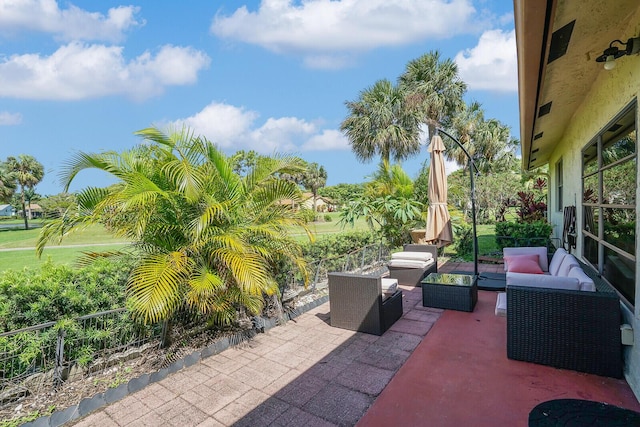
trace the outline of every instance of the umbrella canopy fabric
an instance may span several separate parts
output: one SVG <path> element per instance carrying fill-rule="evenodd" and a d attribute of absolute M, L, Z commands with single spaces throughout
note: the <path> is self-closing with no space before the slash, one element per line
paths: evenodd
<path fill-rule="evenodd" d="M 445 148 L 442 138 L 437 134 L 433 136 L 428 150 L 431 154 L 431 164 L 429 173 L 428 196 L 429 201 L 425 240 L 440 247 L 450 244 L 453 240 L 453 236 L 450 217 L 447 206 L 447 179 L 443 152 Z"/>

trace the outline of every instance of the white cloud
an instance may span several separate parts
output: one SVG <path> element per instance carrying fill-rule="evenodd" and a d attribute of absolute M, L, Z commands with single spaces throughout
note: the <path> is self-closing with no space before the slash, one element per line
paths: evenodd
<path fill-rule="evenodd" d="M 471 90 L 517 91 L 517 64 L 515 30 L 504 32 L 500 30 L 491 30 L 482 34 L 477 45 L 473 48 L 458 53 L 455 58 L 461 78 L 466 82 Z"/>
<path fill-rule="evenodd" d="M 0 126 L 19 125 L 22 121 L 22 115 L 18 113 L 11 113 L 4 111 L 0 111 Z"/>
<path fill-rule="evenodd" d="M 306 65 L 324 68 L 340 66 L 346 55 L 385 46 L 397 46 L 431 38 L 448 38 L 457 34 L 470 31 L 477 26 L 471 18 L 476 12 L 470 0 L 342 0 L 338 1 L 312 0 L 297 2 L 290 0 L 262 0 L 258 10 L 253 12 L 242 6 L 229 16 L 218 12 L 211 25 L 211 32 L 217 36 L 257 45 L 278 53 L 288 53 L 303 54 Z"/>
<path fill-rule="evenodd" d="M 252 150 L 265 154 L 305 151 L 333 150 L 340 149 L 348 150 L 349 146 L 342 134 L 336 130 L 322 130 L 314 123 L 294 117 L 269 118 L 261 124 L 256 123 L 259 116 L 257 112 L 227 104 L 213 102 L 191 117 L 175 121 L 172 125 L 178 128 L 185 125 L 192 129 L 196 135 L 202 135 L 223 149 L 232 150 Z"/>
<path fill-rule="evenodd" d="M 302 146 L 302 151 L 319 151 L 342 150 L 350 150 L 351 148 L 348 140 L 344 134 L 337 130 L 325 130 L 319 134 L 312 137 Z"/>
<path fill-rule="evenodd" d="M 35 54 L 14 55 L 0 60 L 0 97 L 9 97 L 27 99 L 75 100 L 113 95 L 125 95 L 133 99 L 142 100 L 162 93 L 166 86 L 192 84 L 197 81 L 197 73 L 209 65 L 210 60 L 206 54 L 189 47 L 162 46 L 155 56 L 151 52 L 146 52 L 127 63 L 123 55 L 123 47 L 116 46 L 90 45 L 74 42 L 60 48 L 50 56 L 42 56 Z"/>
<path fill-rule="evenodd" d="M 6 34 L 11 32 L 26 31 L 49 33 L 62 40 L 92 40 L 121 41 L 125 32 L 133 27 L 144 25 L 144 21 L 136 19 L 135 15 L 139 12 L 140 7 L 128 6 L 121 6 L 109 9 L 106 15 L 95 12 L 89 12 L 72 5 L 65 9 L 60 9 L 56 0 L 1 0 L 0 5 L 0 33 Z"/>

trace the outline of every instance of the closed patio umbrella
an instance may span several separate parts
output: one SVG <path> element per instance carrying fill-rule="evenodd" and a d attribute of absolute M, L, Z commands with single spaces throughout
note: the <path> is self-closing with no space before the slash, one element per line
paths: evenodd
<path fill-rule="evenodd" d="M 452 243 L 453 236 L 450 217 L 447 206 L 447 179 L 443 152 L 445 148 L 442 138 L 437 134 L 432 137 L 428 150 L 431 154 L 431 162 L 429 174 L 428 195 L 429 200 L 425 239 L 428 243 L 435 244 L 439 247 Z"/>

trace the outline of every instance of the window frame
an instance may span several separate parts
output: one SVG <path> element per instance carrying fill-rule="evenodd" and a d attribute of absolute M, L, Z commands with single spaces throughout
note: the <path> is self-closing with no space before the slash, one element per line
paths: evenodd
<path fill-rule="evenodd" d="M 638 192 L 638 121 L 637 117 L 638 111 L 637 100 L 634 100 L 624 108 L 584 146 L 581 152 L 581 206 L 583 219 L 580 224 L 582 244 L 581 253 L 584 260 L 595 268 L 597 272 L 617 290 L 623 302 L 633 309 L 637 296 L 635 292 L 635 268 L 633 276 L 632 296 L 634 300 L 629 300 L 621 290 L 622 286 L 607 280 L 605 276 L 605 253 L 612 253 L 632 263 L 637 268 L 637 236 L 634 229 L 634 253 L 632 254 L 608 241 L 605 232 L 605 211 L 615 209 L 636 211 Z M 606 172 L 629 161 L 635 161 L 635 195 L 633 205 L 627 204 L 605 203 L 604 196 L 605 181 L 604 176 Z M 603 159 L 603 152 L 611 141 L 617 142 L 626 135 L 635 133 L 635 145 L 634 152 L 605 165 Z M 597 201 L 593 202 L 585 201 L 586 181 L 592 181 L 597 180 Z M 604 136 L 616 123 L 627 116 L 632 117 L 632 123 L 619 129 L 617 133 L 605 140 Z M 586 253 L 597 248 L 597 262 L 593 263 L 594 253 Z M 593 150 L 594 146 L 596 150 L 596 164 L 594 170 L 593 159 Z M 590 223 L 594 226 L 588 230 L 588 217 L 592 219 Z M 597 225 L 592 221 L 597 217 Z M 591 207 L 591 215 L 587 213 Z M 595 242 L 596 248 L 592 247 Z"/>

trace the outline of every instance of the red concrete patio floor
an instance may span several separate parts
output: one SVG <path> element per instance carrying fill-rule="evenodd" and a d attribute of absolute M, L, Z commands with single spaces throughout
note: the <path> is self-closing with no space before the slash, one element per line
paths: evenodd
<path fill-rule="evenodd" d="M 422 307 L 420 288 L 403 288 L 404 316 L 381 337 L 329 327 L 329 303 L 324 304 L 283 325 L 259 335 L 250 343 L 201 360 L 197 363 L 74 422 L 78 426 L 267 426 L 423 426 L 526 426 L 529 411 L 540 402 L 560 398 L 576 398 L 600 401 L 640 411 L 640 405 L 624 380 L 618 380 L 509 360 L 506 356 L 506 318 L 494 316 L 496 292 L 479 291 L 479 301 L 473 313 L 434 309 Z M 442 272 L 473 269 L 472 265 L 446 263 L 440 268 Z M 498 272 L 503 266 L 481 264 L 480 272 Z"/>

